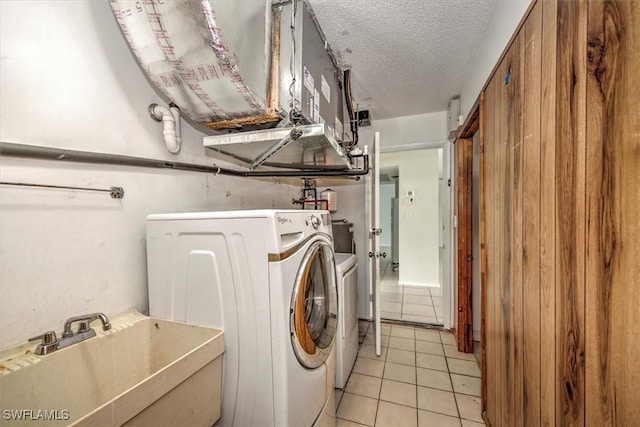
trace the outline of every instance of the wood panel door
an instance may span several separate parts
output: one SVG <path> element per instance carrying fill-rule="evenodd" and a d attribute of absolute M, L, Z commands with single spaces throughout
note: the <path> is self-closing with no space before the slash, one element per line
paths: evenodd
<path fill-rule="evenodd" d="M 497 289 L 497 276 L 496 272 L 498 231 L 496 224 L 496 212 L 498 203 L 496 194 L 497 186 L 497 140 L 496 135 L 499 106 L 497 79 L 491 79 L 484 93 L 482 129 L 484 134 L 484 167 L 485 173 L 483 190 L 485 205 L 486 240 L 485 244 L 486 262 L 485 280 L 483 284 L 484 306 L 483 346 L 484 350 L 483 364 L 486 364 L 482 378 L 484 392 L 483 401 L 485 401 L 483 409 L 485 419 L 494 425 L 500 410 L 498 396 L 499 391 L 498 378 L 501 372 L 498 366 L 497 359 L 500 342 L 500 335 L 497 327 L 496 316 L 496 302 L 499 297 Z"/>
<path fill-rule="evenodd" d="M 556 201 L 555 194 L 556 164 L 555 141 L 556 119 L 556 104 L 555 100 L 556 86 L 557 28 L 557 1 L 541 1 L 538 3 L 542 9 L 541 83 L 540 98 L 541 105 L 540 120 L 540 264 L 539 268 L 540 280 L 540 401 L 540 425 L 551 426 L 556 425 L 556 384 L 555 341 L 556 320 L 555 313 L 557 303 L 556 298 L 556 266 L 555 262 L 556 252 Z"/>
<path fill-rule="evenodd" d="M 522 208 L 523 196 L 523 158 L 524 136 L 523 128 L 524 94 L 524 30 L 521 30 L 516 37 L 505 59 L 505 68 L 504 101 L 505 111 L 503 132 L 505 136 L 504 155 L 507 170 L 505 177 L 505 232 L 504 241 L 503 322 L 506 333 L 506 345 L 503 352 L 507 374 L 507 394 L 505 398 L 507 425 L 513 426 L 519 424 L 523 417 L 524 398 L 523 391 L 524 372 L 523 357 L 523 340 L 524 336 L 523 319 L 523 212 Z"/>
<path fill-rule="evenodd" d="M 541 382 L 542 370 L 548 367 L 542 367 L 541 326 L 541 276 L 540 272 L 541 238 L 543 231 L 541 227 L 541 123 L 542 11 L 542 4 L 538 4 L 531 11 L 523 28 L 524 34 L 522 49 L 524 50 L 523 73 L 523 104 L 522 177 L 521 187 L 522 199 L 522 238 L 521 245 L 522 301 L 522 319 L 523 417 L 527 425 L 537 426 L 541 425 Z"/>
<path fill-rule="evenodd" d="M 556 84 L 555 180 L 556 220 L 555 251 L 556 287 L 556 329 L 555 355 L 556 359 L 556 423 L 565 426 L 583 426 L 585 422 L 584 414 L 585 384 L 584 358 L 585 354 L 585 237 L 585 158 L 586 64 L 584 53 L 586 34 L 586 0 L 559 0 L 558 5 Z"/>
<path fill-rule="evenodd" d="M 640 327 L 640 219 L 640 18 L 640 2 L 623 0 L 551 0 L 534 2 L 486 86 L 482 96 L 482 113 L 486 242 L 486 260 L 483 313 L 484 317 L 483 416 L 489 425 L 640 426 L 640 372 L 637 368 L 640 342 L 636 335 Z"/>
<path fill-rule="evenodd" d="M 586 419 L 588 424 L 602 426 L 640 426 L 640 371 L 637 366 L 640 356 L 640 341 L 637 334 L 640 329 L 640 224 L 640 52 L 640 1 L 588 1 L 587 39 L 583 51 L 587 59 L 586 130 L 586 202 L 587 206 L 586 285 Z"/>

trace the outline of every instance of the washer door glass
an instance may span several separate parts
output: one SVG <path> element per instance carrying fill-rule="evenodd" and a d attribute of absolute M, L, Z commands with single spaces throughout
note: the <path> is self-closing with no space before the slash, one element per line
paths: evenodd
<path fill-rule="evenodd" d="M 291 333 L 293 348 L 299 363 L 308 368 L 315 368 L 323 364 L 329 355 L 336 332 L 337 322 L 337 307 L 336 278 L 333 249 L 329 244 L 323 241 L 316 241 L 309 248 L 302 261 L 300 269 L 296 277 L 290 312 L 291 320 Z"/>

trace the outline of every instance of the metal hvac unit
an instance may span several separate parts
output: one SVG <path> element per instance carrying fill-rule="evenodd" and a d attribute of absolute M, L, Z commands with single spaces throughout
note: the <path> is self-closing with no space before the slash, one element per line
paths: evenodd
<path fill-rule="evenodd" d="M 204 146 L 217 151 L 255 168 L 261 165 L 280 167 L 308 168 L 329 167 L 352 167 L 340 143 L 344 141 L 344 120 L 342 71 L 338 68 L 310 7 L 306 2 L 300 1 L 295 6 L 293 2 L 273 8 L 273 27 L 279 37 L 274 36 L 274 49 L 279 48 L 279 94 L 284 123 L 290 125 L 281 128 L 204 137 Z M 293 124 L 296 119 L 302 127 L 296 140 Z M 293 18 L 294 5 L 297 9 Z"/>
<path fill-rule="evenodd" d="M 300 0 L 289 1 L 271 5 L 271 1 L 241 1 L 188 0 L 139 2 L 128 0 L 110 0 L 114 14 L 130 47 L 149 78 L 166 97 L 177 105 L 185 116 L 218 134 L 204 137 L 204 146 L 253 168 L 261 165 L 294 168 L 351 168 L 351 163 L 347 155 L 353 143 L 344 143 L 344 101 L 342 81 L 343 73 L 339 68 L 307 2 Z"/>
<path fill-rule="evenodd" d="M 304 123 L 324 123 L 329 131 L 334 134 L 339 141 L 343 141 L 343 96 L 341 88 L 342 74 L 333 57 L 329 46 L 324 37 L 308 3 L 300 0 L 297 6 L 297 12 L 294 19 L 294 37 L 290 28 L 293 3 L 282 6 L 280 21 L 280 72 L 282 84 L 280 91 L 281 103 L 286 111 L 290 111 L 290 105 L 292 97 L 289 91 L 292 72 L 295 77 L 295 83 L 293 87 L 293 97 L 296 101 L 296 107 L 299 111 Z M 278 18 L 278 11 L 274 12 L 274 23 Z M 294 60 L 290 63 L 292 54 L 296 54 Z M 296 44 L 295 49 L 291 46 L 294 40 Z M 290 65 L 294 65 L 292 71 Z"/>

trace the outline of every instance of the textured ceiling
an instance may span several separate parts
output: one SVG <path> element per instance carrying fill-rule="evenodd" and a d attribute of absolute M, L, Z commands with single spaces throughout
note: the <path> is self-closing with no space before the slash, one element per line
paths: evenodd
<path fill-rule="evenodd" d="M 373 120 L 447 110 L 449 98 L 459 95 L 472 57 L 486 31 L 496 0 L 308 0 L 328 41 L 342 66 L 352 69 L 352 92 L 360 110 L 369 109 Z"/>

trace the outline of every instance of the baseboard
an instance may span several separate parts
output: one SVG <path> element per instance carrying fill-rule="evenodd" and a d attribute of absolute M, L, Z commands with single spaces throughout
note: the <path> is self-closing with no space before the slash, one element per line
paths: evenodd
<path fill-rule="evenodd" d="M 440 288 L 442 284 L 436 283 L 425 283 L 405 282 L 398 282 L 398 285 L 401 286 L 421 287 L 435 287 Z"/>

